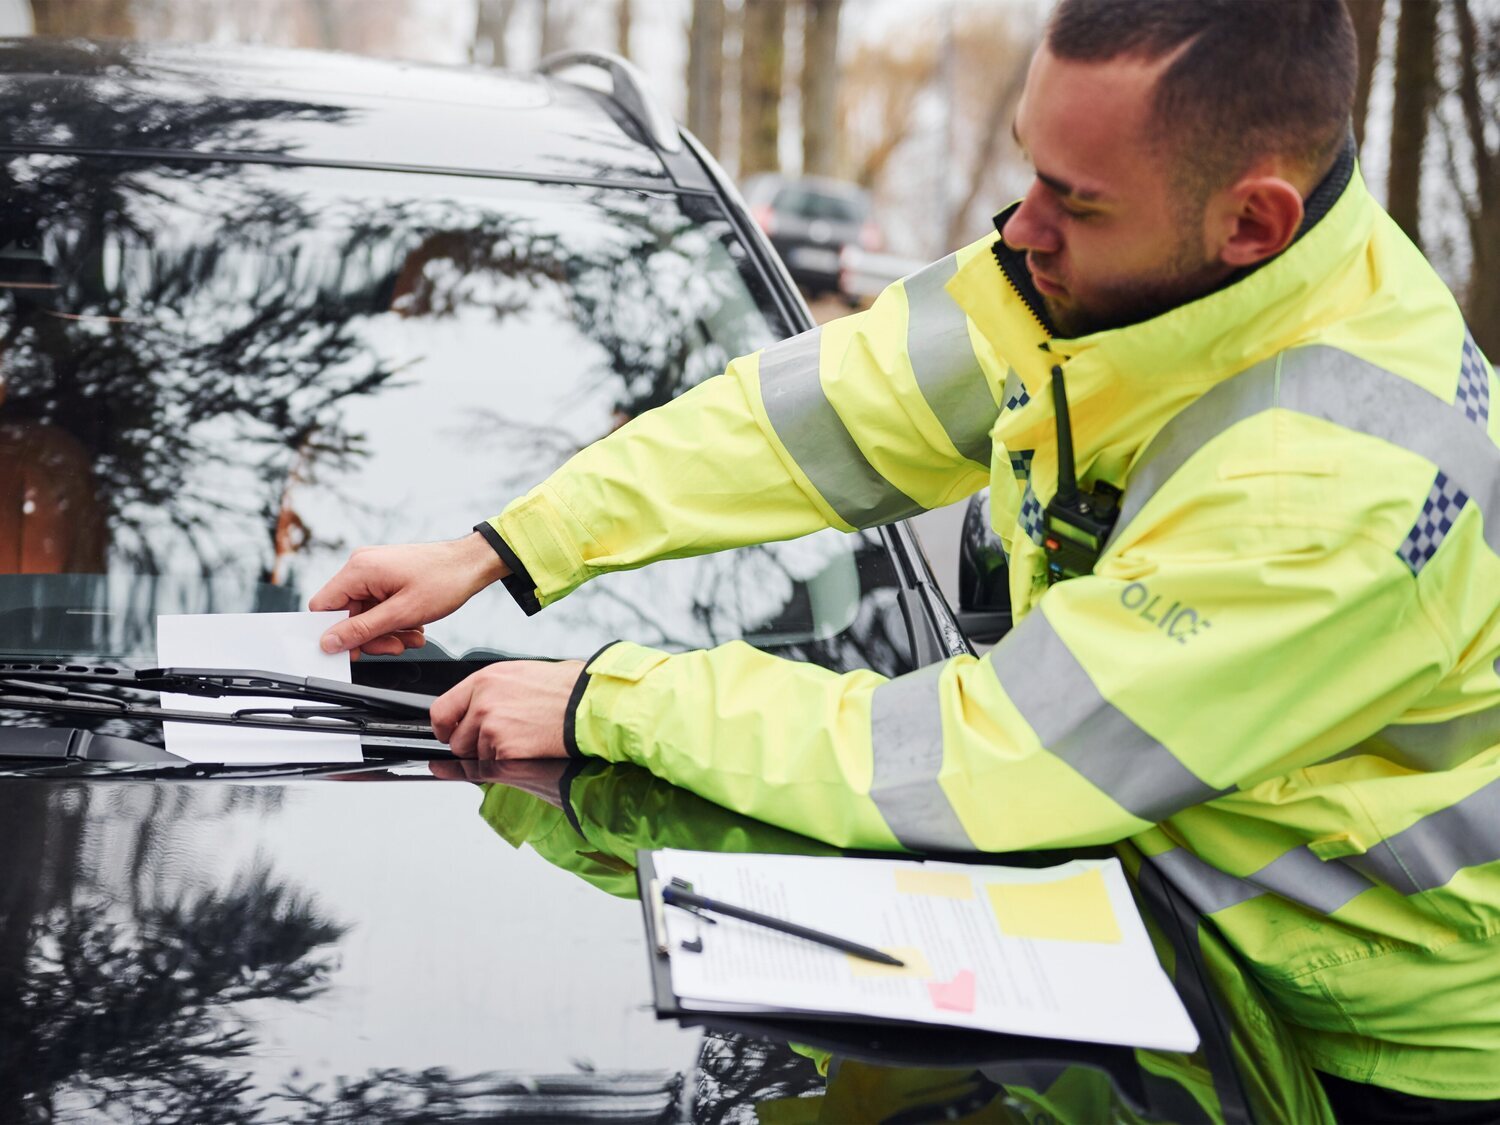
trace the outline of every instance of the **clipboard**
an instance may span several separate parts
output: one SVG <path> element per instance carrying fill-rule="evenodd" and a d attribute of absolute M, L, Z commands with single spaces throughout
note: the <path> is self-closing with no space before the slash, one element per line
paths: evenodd
<path fill-rule="evenodd" d="M 798 1043 L 872 1065 L 939 1068 L 982 1067 L 991 1079 L 1030 1087 L 1050 1073 L 1055 1077 L 1068 1067 L 1081 1065 L 1106 1073 L 1123 1099 L 1139 1112 L 1149 1112 L 1142 1068 L 1137 1065 L 1133 1048 L 1068 1040 L 1014 1035 L 851 1014 L 838 1016 L 775 1009 L 760 1013 L 703 1011 L 684 1007 L 672 986 L 672 956 L 694 954 L 667 948 L 664 906 L 652 853 L 642 849 L 636 853 L 636 872 L 645 925 L 653 1003 L 658 1019 L 675 1020 L 684 1026 Z"/>

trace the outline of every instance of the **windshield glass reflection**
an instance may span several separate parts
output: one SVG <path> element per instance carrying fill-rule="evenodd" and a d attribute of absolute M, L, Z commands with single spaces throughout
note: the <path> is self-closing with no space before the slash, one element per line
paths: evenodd
<path fill-rule="evenodd" d="M 157 613 L 298 609 L 356 545 L 454 537 L 550 473 L 576 451 L 788 331 L 714 200 L 636 191 L 319 168 L 129 160 L 41 154 L 11 157 L 0 169 L 6 207 L 0 215 L 0 625 L 10 652 L 152 659 Z M 681 650 L 738 638 L 832 666 L 905 670 L 909 646 L 890 562 L 878 535 L 824 535 L 606 577 L 529 621 L 497 588 L 432 629 L 427 659 L 471 651 L 580 656 L 617 637 Z"/>

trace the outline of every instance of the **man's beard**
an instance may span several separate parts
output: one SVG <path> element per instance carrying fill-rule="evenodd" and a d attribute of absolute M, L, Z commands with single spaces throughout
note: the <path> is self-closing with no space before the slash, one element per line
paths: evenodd
<path fill-rule="evenodd" d="M 1171 263 L 1158 274 L 1148 278 L 1126 279 L 1101 288 L 1083 304 L 1072 301 L 1060 302 L 1043 294 L 1044 304 L 1057 334 L 1063 338 L 1073 338 L 1146 321 L 1205 295 L 1217 288 L 1231 271 L 1219 261 L 1203 261 L 1201 249 L 1185 240 L 1176 249 Z M 1045 263 L 1038 263 L 1044 274 Z"/>

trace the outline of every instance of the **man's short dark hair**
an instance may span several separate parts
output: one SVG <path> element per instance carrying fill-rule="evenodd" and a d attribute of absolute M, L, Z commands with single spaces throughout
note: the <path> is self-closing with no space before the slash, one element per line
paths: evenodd
<path fill-rule="evenodd" d="M 1049 21 L 1046 42 L 1055 57 L 1086 63 L 1132 58 L 1151 63 L 1180 51 L 1160 77 L 1154 97 L 1153 122 L 1158 141 L 1176 160 L 1180 179 L 1205 196 L 1238 178 L 1256 159 L 1280 154 L 1316 180 L 1333 164 L 1347 136 L 1356 83 L 1357 45 L 1344 0 L 1060 0 Z"/>

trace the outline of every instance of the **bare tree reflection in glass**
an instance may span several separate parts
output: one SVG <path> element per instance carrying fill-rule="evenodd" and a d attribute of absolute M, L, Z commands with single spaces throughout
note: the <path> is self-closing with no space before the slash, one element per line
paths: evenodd
<path fill-rule="evenodd" d="M 258 999 L 305 1000 L 326 988 L 333 961 L 331 951 L 318 951 L 338 941 L 345 928 L 322 916 L 310 902 L 261 868 L 247 874 L 222 891 L 180 897 L 124 915 L 105 900 L 88 897 L 41 912 L 32 921 L 17 1003 L 0 1010 L 0 1035 L 9 1046 L 3 1085 L 19 1087 L 18 1101 L 31 1113 L 95 1112 L 105 1115 L 124 1111 L 157 1121 L 239 1121 L 251 1119 L 249 1080 L 220 1065 L 251 1050 L 255 1041 L 249 1027 L 226 1027 L 218 1008 Z"/>

